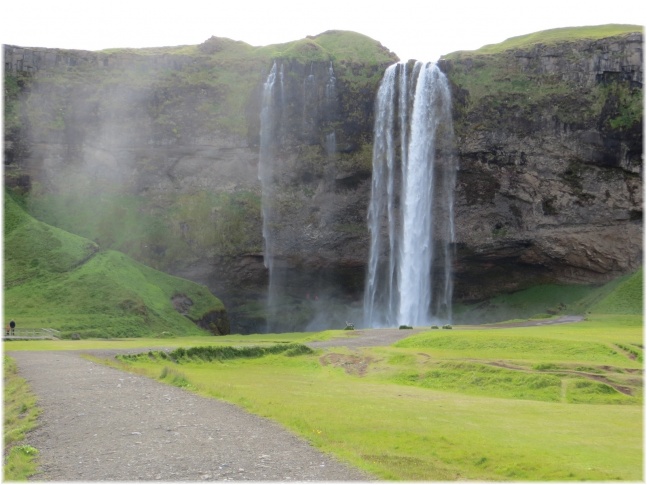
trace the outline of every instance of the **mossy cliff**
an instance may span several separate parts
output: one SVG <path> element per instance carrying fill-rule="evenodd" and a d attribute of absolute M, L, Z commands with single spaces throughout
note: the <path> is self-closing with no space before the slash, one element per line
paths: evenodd
<path fill-rule="evenodd" d="M 24 196 L 31 213 L 43 221 L 97 242 L 103 248 L 117 249 L 146 264 L 206 284 L 228 307 L 233 332 L 259 330 L 268 274 L 263 265 L 259 178 L 260 118 L 263 84 L 274 61 L 282 65 L 286 93 L 277 160 L 277 205 L 282 221 L 277 229 L 277 264 L 288 274 L 286 292 L 297 314 L 286 329 L 301 329 L 324 306 L 334 318 L 336 309 L 356 308 L 362 296 L 368 241 L 366 217 L 370 187 L 374 98 L 384 69 L 398 58 L 374 40 L 351 32 L 332 31 L 286 44 L 259 47 L 215 37 L 197 46 L 91 52 L 5 46 L 5 184 Z M 439 62 L 453 85 L 456 135 L 460 161 L 456 206 L 457 243 L 456 294 L 461 300 L 476 300 L 497 293 L 546 282 L 602 282 L 635 269 L 641 260 L 642 205 L 642 32 L 638 26 L 621 26 L 615 29 L 571 30 L 489 46 L 480 51 L 453 53 Z M 326 94 L 332 66 L 335 78 L 334 103 Z M 336 136 L 335 151 L 331 155 L 327 137 L 333 131 Z"/>
<path fill-rule="evenodd" d="M 613 25 L 594 28 L 557 29 L 516 38 L 472 52 L 457 52 L 440 61 L 455 87 L 455 120 L 460 163 L 457 185 L 457 296 L 463 300 L 478 299 L 502 291 L 515 290 L 541 283 L 600 283 L 629 272 L 642 264 L 643 83 L 643 39 L 641 27 Z"/>
<path fill-rule="evenodd" d="M 5 46 L 5 184 L 24 194 L 29 211 L 41 220 L 96 241 L 103 248 L 117 249 L 153 267 L 206 284 L 226 303 L 235 332 L 237 322 L 254 324 L 257 304 L 241 316 L 237 309 L 251 301 L 261 302 L 268 282 L 262 256 L 261 188 L 258 178 L 259 139 L 262 86 L 274 61 L 283 64 L 288 104 L 282 137 L 281 204 L 294 235 L 281 231 L 293 245 L 276 257 L 291 265 L 299 265 L 312 275 L 311 262 L 330 270 L 335 281 L 347 280 L 345 267 L 340 277 L 334 268 L 347 257 L 356 274 L 351 285 L 361 289 L 363 245 L 356 235 L 365 235 L 365 191 L 354 190 L 370 180 L 373 98 L 384 69 L 398 58 L 373 39 L 350 32 L 332 31 L 286 44 L 257 47 L 215 36 L 198 46 L 92 52 Z M 337 153 L 331 158 L 326 150 L 326 134 L 337 133 Z M 336 80 L 334 102 L 325 99 L 332 66 Z"/>

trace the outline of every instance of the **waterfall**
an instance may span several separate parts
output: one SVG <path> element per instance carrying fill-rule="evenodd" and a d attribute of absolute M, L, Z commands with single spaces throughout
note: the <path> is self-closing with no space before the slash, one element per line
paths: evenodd
<path fill-rule="evenodd" d="M 318 315 L 322 311 L 321 296 L 326 285 L 319 283 L 313 275 L 304 275 L 302 269 L 294 265 L 299 253 L 312 244 L 306 231 L 327 231 L 334 219 L 334 207 L 326 205 L 332 203 L 327 195 L 334 191 L 337 148 L 335 128 L 339 122 L 336 80 L 331 61 L 327 70 L 325 64 L 313 63 L 306 67 L 284 63 L 277 59 L 272 65 L 261 90 L 260 115 L 260 139 L 258 177 L 261 185 L 261 205 L 264 266 L 267 268 L 268 282 L 265 311 L 266 332 L 292 330 L 305 323 L 311 312 L 310 292 L 318 303 L 316 310 Z M 286 184 L 290 183 L 291 164 L 298 161 L 300 146 L 310 146 L 321 159 L 321 172 L 311 176 L 309 191 L 317 183 L 314 194 L 286 195 Z M 301 235 L 296 219 L 301 218 L 298 207 L 286 207 L 285 201 L 293 197 L 311 198 L 319 211 L 314 218 L 309 218 Z M 286 259 L 286 250 L 296 258 Z M 307 282 L 306 286 L 300 285 L 299 280 Z"/>
<path fill-rule="evenodd" d="M 276 138 L 276 114 L 274 90 L 277 74 L 277 65 L 274 63 L 263 86 L 261 114 L 259 165 L 259 179 L 261 183 L 262 197 L 262 214 L 263 224 L 262 231 L 264 242 L 264 264 L 271 274 L 273 265 L 273 253 L 272 249 L 273 243 L 271 239 L 269 229 L 273 216 L 271 209 L 271 205 L 273 190 L 273 167 Z"/>
<path fill-rule="evenodd" d="M 277 65 L 275 61 L 263 86 L 260 120 L 260 137 L 259 168 L 258 175 L 261 185 L 262 232 L 264 243 L 263 257 L 265 266 L 268 270 L 269 280 L 267 301 L 268 321 L 272 320 L 277 308 L 277 292 L 275 278 L 274 260 L 276 243 L 273 236 L 272 227 L 277 223 L 277 215 L 274 208 L 275 200 L 274 194 L 275 190 L 274 175 L 275 155 L 278 142 L 278 121 L 281 116 L 283 93 L 283 65 L 278 70 L 279 85 L 278 94 L 276 89 L 277 73 Z"/>
<path fill-rule="evenodd" d="M 454 240 L 453 197 L 456 174 L 450 92 L 446 78 L 435 64 L 416 62 L 412 68 L 403 62 L 387 67 L 376 98 L 373 158 L 373 174 L 368 220 L 371 237 L 364 300 L 364 325 L 370 327 L 396 326 L 400 325 L 425 326 L 434 321 L 451 321 L 452 281 L 452 244 Z"/>
<path fill-rule="evenodd" d="M 302 136 L 306 139 L 310 139 L 314 136 L 316 124 L 317 106 L 317 84 L 313 69 L 314 69 L 313 63 L 310 64 L 310 73 L 303 80 L 303 95 Z"/>
<path fill-rule="evenodd" d="M 329 67 L 329 78 L 326 84 L 325 91 L 325 95 L 327 104 L 336 103 L 336 78 L 334 72 L 332 61 L 331 60 Z"/>
<path fill-rule="evenodd" d="M 337 99 L 336 86 L 336 79 L 334 72 L 332 61 L 331 60 L 328 71 L 329 76 L 325 86 L 325 107 L 328 119 L 331 120 L 336 117 Z M 325 146 L 328 159 L 332 159 L 336 152 L 336 135 L 334 129 L 326 135 Z"/>

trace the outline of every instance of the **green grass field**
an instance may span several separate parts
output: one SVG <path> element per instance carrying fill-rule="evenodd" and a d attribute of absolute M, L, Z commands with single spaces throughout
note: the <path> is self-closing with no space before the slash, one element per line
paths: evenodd
<path fill-rule="evenodd" d="M 642 338 L 642 318 L 636 317 L 595 317 L 586 322 L 555 326 L 502 329 L 473 328 L 427 331 L 387 348 L 370 348 L 355 354 L 343 348 L 290 358 L 282 355 L 214 361 L 179 359 L 178 363 L 145 354 L 135 362 L 127 361 L 124 366 L 190 389 L 241 405 L 250 411 L 275 420 L 303 436 L 317 446 L 385 479 L 408 480 L 636 480 L 642 477 L 642 361 L 621 347 L 640 349 Z M 366 362 L 365 370 L 353 363 Z"/>
<path fill-rule="evenodd" d="M 642 479 L 643 434 L 642 315 L 593 315 L 583 322 L 535 327 L 462 326 L 449 330 L 427 330 L 387 347 L 373 347 L 352 351 L 344 347 L 302 353 L 300 343 L 349 335 L 343 331 L 289 334 L 104 341 L 60 342 L 7 342 L 4 349 L 23 350 L 67 349 L 71 346 L 127 348 L 182 347 L 170 353 L 148 352 L 110 364 L 240 406 L 251 412 L 275 420 L 324 451 L 387 480 L 485 480 L 594 481 Z"/>

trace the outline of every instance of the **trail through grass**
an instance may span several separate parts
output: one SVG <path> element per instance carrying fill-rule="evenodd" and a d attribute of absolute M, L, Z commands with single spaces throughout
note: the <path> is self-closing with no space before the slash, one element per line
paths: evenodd
<path fill-rule="evenodd" d="M 340 347 L 311 354 L 289 356 L 284 345 L 273 352 L 207 361 L 197 349 L 191 359 L 188 350 L 175 359 L 150 352 L 123 362 L 124 367 L 200 393 L 238 404 L 251 412 L 276 420 L 322 449 L 388 480 L 638 480 L 642 478 L 642 363 L 617 347 L 641 341 L 643 320 L 638 316 L 592 317 L 589 321 L 565 325 L 503 329 L 428 330 L 390 347 L 365 348 L 355 351 Z"/>

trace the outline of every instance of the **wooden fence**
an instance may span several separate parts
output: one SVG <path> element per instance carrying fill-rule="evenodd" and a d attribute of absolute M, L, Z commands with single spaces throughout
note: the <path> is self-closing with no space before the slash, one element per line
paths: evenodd
<path fill-rule="evenodd" d="M 41 340 L 45 339 L 50 340 L 56 340 L 60 338 L 60 331 L 54 329 L 44 328 L 15 328 L 13 331 L 5 332 L 3 336 L 3 340 Z"/>

